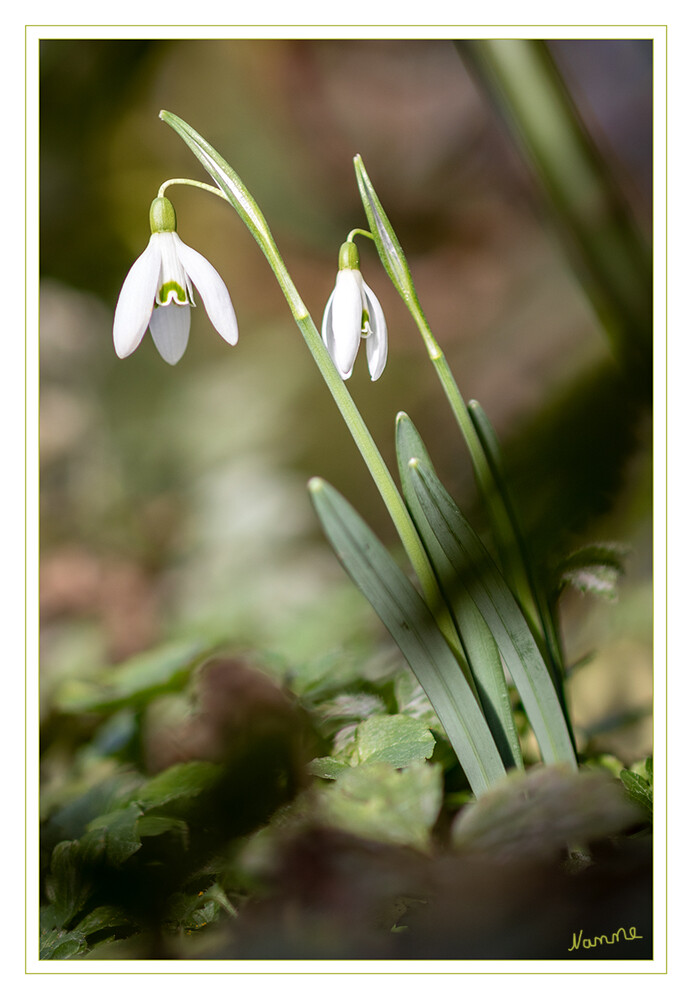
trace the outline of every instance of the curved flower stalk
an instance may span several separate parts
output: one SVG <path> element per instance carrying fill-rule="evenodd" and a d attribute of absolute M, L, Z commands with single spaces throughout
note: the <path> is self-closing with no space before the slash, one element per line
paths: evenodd
<path fill-rule="evenodd" d="M 197 288 L 211 322 L 219 334 L 232 346 L 238 341 L 238 330 L 236 318 L 227 288 L 218 273 L 204 257 L 181 240 L 176 231 L 176 215 L 172 204 L 166 197 L 158 197 L 152 203 L 150 214 L 151 235 L 148 246 L 132 266 L 123 284 L 116 308 L 113 329 L 114 346 L 119 358 L 127 357 L 139 346 L 148 327 L 163 359 L 173 366 L 182 358 L 188 343 L 191 317 L 190 307 L 195 307 L 193 285 Z"/>
<path fill-rule="evenodd" d="M 387 357 L 387 330 L 385 318 L 378 299 L 363 279 L 359 267 L 359 253 L 354 243 L 348 240 L 339 249 L 339 268 L 335 286 L 326 305 L 322 325 L 322 338 L 341 376 L 345 381 L 351 375 L 362 337 L 366 342 L 367 361 L 372 381 L 376 381 L 383 372 Z"/>

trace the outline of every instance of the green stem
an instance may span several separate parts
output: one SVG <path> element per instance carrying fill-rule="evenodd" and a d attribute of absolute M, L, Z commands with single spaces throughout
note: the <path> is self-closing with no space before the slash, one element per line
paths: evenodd
<path fill-rule="evenodd" d="M 356 235 L 360 235 L 368 238 L 374 241 L 374 237 L 370 231 L 359 228 L 355 228 L 350 231 L 346 239 L 346 242 L 353 242 Z"/>
<path fill-rule="evenodd" d="M 158 197 L 163 197 L 167 188 L 173 185 L 189 186 L 194 188 L 201 189 L 220 197 L 225 200 L 225 196 L 221 190 L 205 183 L 186 178 L 174 178 L 166 181 L 159 187 Z"/>
<path fill-rule="evenodd" d="M 418 301 L 409 305 L 411 312 L 425 343 L 429 356 L 469 451 L 478 487 L 490 515 L 499 556 L 511 580 L 513 589 L 520 604 L 529 617 L 532 631 L 541 633 L 540 620 L 534 595 L 529 580 L 529 574 L 520 553 L 512 521 L 499 490 L 480 439 L 461 393 L 444 354 L 437 343 Z"/>
<path fill-rule="evenodd" d="M 294 308 L 299 296 L 274 243 L 267 256 L 305 341 L 384 502 L 431 609 L 437 613 L 438 624 L 452 647 L 463 660 L 459 638 L 448 614 L 426 552 L 406 506 L 387 466 L 367 426 L 343 380 L 338 372 L 313 320 L 307 311 L 301 315 Z"/>

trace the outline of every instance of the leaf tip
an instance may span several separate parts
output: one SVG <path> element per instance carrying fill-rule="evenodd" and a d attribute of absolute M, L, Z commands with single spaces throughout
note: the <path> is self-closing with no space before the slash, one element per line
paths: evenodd
<path fill-rule="evenodd" d="M 308 489 L 313 495 L 321 491 L 324 487 L 325 483 L 323 479 L 319 477 L 312 477 L 308 482 Z"/>

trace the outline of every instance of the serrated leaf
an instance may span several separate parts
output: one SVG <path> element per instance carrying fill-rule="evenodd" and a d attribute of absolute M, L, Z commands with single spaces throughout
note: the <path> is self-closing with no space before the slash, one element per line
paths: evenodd
<path fill-rule="evenodd" d="M 479 795 L 505 776 L 505 770 L 484 716 L 456 660 L 425 602 L 381 543 L 344 498 L 325 482 L 313 479 L 310 484 L 313 503 L 331 544 L 346 570 L 376 611 L 403 653 L 430 700 L 475 794 Z"/>
<path fill-rule="evenodd" d="M 430 832 L 437 818 L 444 797 L 440 767 L 418 763 L 403 770 L 398 770 L 383 761 L 348 768 L 333 784 L 326 785 L 319 799 L 319 811 L 325 821 L 359 836 L 383 842 L 411 846 L 424 849 L 429 845 Z"/>
<path fill-rule="evenodd" d="M 430 758 L 434 750 L 435 739 L 427 726 L 416 719 L 401 714 L 397 715 L 375 716 L 361 723 L 357 728 L 356 743 L 357 756 L 360 763 L 382 761 L 388 763 L 397 768 L 402 768 Z"/>
<path fill-rule="evenodd" d="M 424 512 L 415 489 L 409 463 L 414 458 L 430 470 L 431 475 L 435 475 L 431 460 L 421 438 L 412 422 L 404 413 L 399 413 L 396 424 L 396 445 L 400 476 L 405 499 L 434 569 L 441 589 L 452 612 L 475 683 L 486 718 L 505 766 L 523 769 L 523 760 L 502 662 L 497 643 L 459 574 L 455 572 L 447 553 L 441 544 Z"/>
<path fill-rule="evenodd" d="M 427 464 L 413 459 L 409 463 L 409 470 L 415 491 L 426 518 L 453 568 L 454 574 L 467 590 L 487 624 L 516 686 L 546 763 L 567 763 L 576 769 L 576 760 L 567 725 L 553 682 L 530 629 L 512 593 L 492 558 L 457 506 Z M 450 580 L 446 588 L 451 588 L 453 584 Z"/>

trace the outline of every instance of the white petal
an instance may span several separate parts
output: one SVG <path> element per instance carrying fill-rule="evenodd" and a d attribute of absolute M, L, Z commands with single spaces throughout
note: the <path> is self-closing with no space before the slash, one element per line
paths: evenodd
<path fill-rule="evenodd" d="M 369 316 L 370 333 L 366 340 L 366 350 L 369 369 L 372 381 L 377 380 L 381 375 L 386 364 L 388 347 L 387 328 L 383 311 L 377 298 L 367 284 L 363 280 L 363 291 Z"/>
<path fill-rule="evenodd" d="M 146 249 L 134 263 L 125 279 L 119 297 L 115 312 L 113 328 L 113 340 L 116 353 L 121 358 L 127 357 L 135 350 L 141 341 L 148 326 L 153 308 L 161 267 L 160 247 L 152 236 Z"/>
<path fill-rule="evenodd" d="M 158 307 L 153 312 L 149 325 L 150 330 L 156 346 L 163 359 L 172 365 L 176 364 L 182 357 L 186 349 L 189 337 L 191 312 L 189 305 L 179 306 L 172 304 Z"/>
<path fill-rule="evenodd" d="M 327 347 L 331 356 L 333 357 L 333 338 L 332 315 L 332 310 L 335 288 L 330 295 L 325 308 L 323 316 L 321 333 L 323 341 Z"/>
<path fill-rule="evenodd" d="M 332 357 L 343 378 L 347 378 L 352 371 L 360 343 L 363 305 L 362 288 L 362 278 L 359 271 L 347 269 L 338 272 L 332 301 L 331 322 L 333 337 L 333 346 Z"/>
<path fill-rule="evenodd" d="M 175 233 L 178 256 L 190 279 L 199 292 L 211 323 L 220 335 L 232 346 L 238 342 L 238 330 L 237 321 L 228 290 L 219 274 L 206 258 L 186 244 Z"/>

